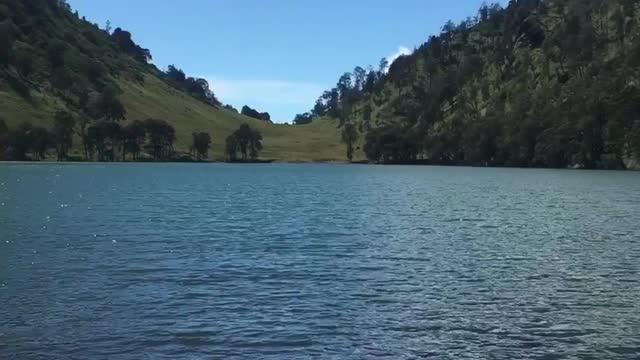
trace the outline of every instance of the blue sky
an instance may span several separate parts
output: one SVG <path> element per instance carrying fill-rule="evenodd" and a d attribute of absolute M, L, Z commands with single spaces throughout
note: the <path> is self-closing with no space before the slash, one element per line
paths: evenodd
<path fill-rule="evenodd" d="M 399 53 L 406 53 L 426 40 L 429 35 L 437 33 L 443 24 L 450 19 L 457 21 L 475 14 L 482 0 L 282 0 L 189 0 L 180 2 L 173 0 L 69 0 L 70 5 L 91 21 L 103 26 L 108 19 L 114 28 L 119 27 L 132 32 L 135 41 L 151 50 L 156 65 L 164 70 L 170 63 L 180 67 L 190 76 L 207 78 L 219 99 L 238 108 L 247 104 L 261 111 L 269 111 L 276 122 L 290 122 L 295 114 L 309 110 L 318 96 L 336 83 L 340 75 L 356 66 L 377 65 L 382 57 L 393 57 Z"/>

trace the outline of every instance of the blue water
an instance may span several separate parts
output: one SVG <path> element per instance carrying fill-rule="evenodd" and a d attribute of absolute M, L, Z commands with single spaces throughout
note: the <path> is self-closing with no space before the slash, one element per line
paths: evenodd
<path fill-rule="evenodd" d="M 26 359 L 375 358 L 498 359 L 640 359 L 640 173 L 429 167 L 390 167 L 331 165 L 114 164 L 0 164 L 0 359 Z"/>

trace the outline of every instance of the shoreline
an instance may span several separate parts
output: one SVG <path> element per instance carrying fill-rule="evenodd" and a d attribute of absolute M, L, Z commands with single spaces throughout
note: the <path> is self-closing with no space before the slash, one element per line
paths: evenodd
<path fill-rule="evenodd" d="M 60 165 L 78 165 L 82 164 L 91 165 L 122 165 L 145 164 L 219 164 L 242 165 L 294 164 L 357 165 L 365 165 L 387 167 L 407 166 L 416 167 L 442 167 L 465 168 L 498 169 L 548 170 L 590 171 L 625 172 L 640 172 L 640 168 L 614 169 L 604 169 L 566 168 L 524 167 L 496 166 L 488 166 L 468 164 L 453 164 L 421 163 L 416 162 L 404 163 L 378 163 L 363 161 L 321 160 L 287 160 L 265 159 L 266 160 L 248 161 L 237 161 L 231 162 L 214 160 L 206 161 L 136 161 L 114 162 L 80 161 L 57 161 L 53 160 L 35 161 L 0 161 L 0 165 L 51 165 L 55 164 Z"/>

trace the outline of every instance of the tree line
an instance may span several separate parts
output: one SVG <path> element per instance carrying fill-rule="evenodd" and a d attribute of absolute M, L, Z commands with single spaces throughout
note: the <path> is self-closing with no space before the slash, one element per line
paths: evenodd
<path fill-rule="evenodd" d="M 535 167 L 625 168 L 631 159 L 640 159 L 640 0 L 516 0 L 503 7 L 498 4 L 483 5 L 476 15 L 457 23 L 447 21 L 439 35 L 431 37 L 410 55 L 401 57 L 389 65 L 383 61 L 378 71 L 357 69 L 342 76 L 335 87 L 325 92 L 310 112 L 296 117 L 296 124 L 307 123 L 320 116 L 336 118 L 342 128 L 348 156 L 353 139 L 363 139 L 363 153 L 370 161 L 386 163 L 418 162 L 502 166 Z"/>
<path fill-rule="evenodd" d="M 270 123 L 272 123 L 271 117 L 269 113 L 267 112 L 260 112 L 252 108 L 247 105 L 243 106 L 240 113 L 243 115 Z"/>
<path fill-rule="evenodd" d="M 170 85 L 185 92 L 198 99 L 210 105 L 218 107 L 221 104 L 211 89 L 207 80 L 200 78 L 187 77 L 184 72 L 184 71 L 178 68 L 174 65 L 169 65 L 166 72 L 164 74 Z"/>
<path fill-rule="evenodd" d="M 175 130 L 168 122 L 158 119 L 135 120 L 123 126 L 118 121 L 103 121 L 92 124 L 82 132 L 79 126 L 81 122 L 70 112 L 60 111 L 55 114 L 52 129 L 36 126 L 26 121 L 11 130 L 4 119 L 0 119 L 0 160 L 24 161 L 29 160 L 46 160 L 52 151 L 58 161 L 78 160 L 107 162 L 122 161 L 139 161 L 143 160 L 164 161 L 181 159 L 174 149 L 175 138 Z M 262 136 L 259 131 L 252 129 L 247 124 L 243 124 L 227 138 L 225 157 L 228 161 L 245 161 L 256 160 L 262 147 Z M 211 135 L 206 132 L 193 132 L 190 150 L 191 159 L 198 161 L 208 159 L 212 142 Z M 74 138 L 81 138 L 82 158 L 71 157 L 70 153 L 74 146 Z"/>

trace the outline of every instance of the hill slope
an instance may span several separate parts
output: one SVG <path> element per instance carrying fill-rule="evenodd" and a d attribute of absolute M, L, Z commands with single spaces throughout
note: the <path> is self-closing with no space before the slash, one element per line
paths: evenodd
<path fill-rule="evenodd" d="M 0 0 L 0 55 L 0 117 L 12 128 L 25 121 L 50 128 L 57 110 L 69 111 L 79 118 L 96 118 L 91 112 L 91 103 L 109 88 L 117 88 L 117 97 L 125 107 L 125 121 L 153 118 L 164 119 L 176 129 L 176 151 L 187 151 L 190 145 L 192 131 L 208 131 L 213 137 L 212 154 L 214 158 L 222 158 L 225 138 L 244 122 L 262 132 L 264 147 L 260 157 L 280 160 L 299 161 L 344 159 L 344 151 L 339 142 L 339 134 L 333 121 L 325 121 L 303 126 L 276 125 L 244 116 L 221 107 L 205 81 L 191 78 L 176 80 L 147 63 L 152 53 L 134 43 L 129 33 L 120 28 L 108 33 L 72 11 L 63 0 Z"/>
<path fill-rule="evenodd" d="M 476 16 L 458 24 L 446 23 L 439 36 L 432 37 L 408 56 L 401 57 L 388 67 L 383 62 L 378 70 L 357 68 L 341 77 L 336 87 L 325 92 L 311 112 L 300 116 L 303 121 L 314 116 L 330 116 L 345 124 L 355 124 L 365 138 L 364 151 L 369 160 L 383 162 L 423 162 L 531 167 L 624 168 L 638 166 L 634 159 L 640 158 L 640 0 L 514 0 L 504 9 L 497 5 L 483 6 Z"/>

